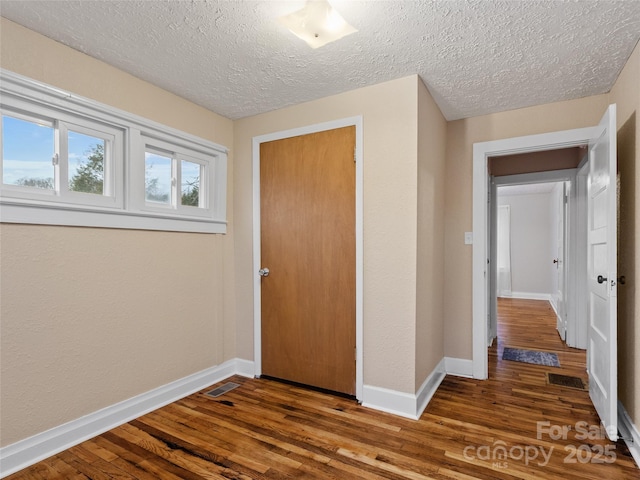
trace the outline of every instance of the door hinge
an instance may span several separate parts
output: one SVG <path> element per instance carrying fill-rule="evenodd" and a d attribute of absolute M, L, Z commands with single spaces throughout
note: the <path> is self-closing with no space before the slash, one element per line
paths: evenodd
<path fill-rule="evenodd" d="M 353 158 L 355 164 L 357 161 L 357 150 L 358 149 L 354 148 L 354 153 Z"/>
<path fill-rule="evenodd" d="M 354 359 L 357 363 L 358 356 L 357 355 L 357 347 L 354 347 Z"/>

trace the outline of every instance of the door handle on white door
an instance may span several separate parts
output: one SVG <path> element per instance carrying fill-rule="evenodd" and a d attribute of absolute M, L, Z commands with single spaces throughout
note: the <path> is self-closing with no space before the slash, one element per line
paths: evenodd
<path fill-rule="evenodd" d="M 260 276 L 265 277 L 269 276 L 270 271 L 269 268 L 265 268 L 267 267 L 260 269 L 258 273 L 259 273 Z"/>

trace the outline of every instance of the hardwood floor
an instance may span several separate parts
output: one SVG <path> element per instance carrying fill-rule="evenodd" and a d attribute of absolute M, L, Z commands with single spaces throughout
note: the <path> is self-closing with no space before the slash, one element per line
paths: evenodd
<path fill-rule="evenodd" d="M 352 400 L 263 379 L 230 378 L 241 386 L 216 399 L 203 395 L 209 388 L 105 433 L 13 475 L 7 479 L 290 479 L 561 479 L 640 479 L 640 474 L 622 441 L 614 445 L 602 438 L 597 426 L 599 422 L 586 391 L 546 384 L 546 371 L 581 377 L 586 384 L 585 353 L 563 346 L 555 330 L 555 317 L 548 303 L 541 301 L 501 300 L 499 304 L 499 343 L 489 349 L 490 380 L 484 381 L 447 376 L 418 422 L 360 407 Z M 562 367 L 558 368 L 501 360 L 503 346 L 557 352 Z"/>

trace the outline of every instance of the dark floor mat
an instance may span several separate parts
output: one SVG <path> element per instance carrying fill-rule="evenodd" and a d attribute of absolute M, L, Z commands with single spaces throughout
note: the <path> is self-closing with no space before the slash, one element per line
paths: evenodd
<path fill-rule="evenodd" d="M 521 349 L 508 347 L 504 347 L 502 357 L 503 360 L 514 361 L 547 366 L 560 367 L 560 365 L 557 354 L 549 352 Z"/>

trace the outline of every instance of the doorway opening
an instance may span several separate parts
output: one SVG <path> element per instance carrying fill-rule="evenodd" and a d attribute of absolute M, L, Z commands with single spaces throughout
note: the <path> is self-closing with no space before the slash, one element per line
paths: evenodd
<path fill-rule="evenodd" d="M 588 172 L 585 192 L 581 192 L 576 180 L 576 199 L 584 200 L 586 207 L 587 229 L 583 239 L 586 252 L 586 275 L 569 276 L 584 282 L 584 288 L 574 288 L 574 292 L 581 297 L 577 303 L 586 305 L 588 329 L 587 370 L 589 378 L 589 394 L 610 439 L 617 440 L 617 320 L 616 299 L 617 295 L 616 186 L 616 105 L 610 105 L 598 126 L 473 144 L 473 269 L 472 280 L 473 328 L 473 376 L 478 379 L 486 379 L 488 375 L 487 347 L 491 332 L 491 288 L 496 282 L 488 263 L 491 258 L 491 198 L 495 199 L 495 184 L 489 171 L 489 158 L 528 153 L 544 152 L 588 145 Z M 575 207 L 579 211 L 579 201 Z"/>
<path fill-rule="evenodd" d="M 490 263 L 496 283 L 492 290 L 492 316 L 490 326 L 492 341 L 488 351 L 490 366 L 489 377 L 504 375 L 506 371 L 519 371 L 512 362 L 521 362 L 531 367 L 529 374 L 538 381 L 532 388 L 537 392 L 558 393 L 552 385 L 572 386 L 584 394 L 588 379 L 586 368 L 586 344 L 577 349 L 567 343 L 567 337 L 576 338 L 576 328 L 586 331 L 586 324 L 575 325 L 575 293 L 571 289 L 575 284 L 575 265 L 577 256 L 569 239 L 576 236 L 575 223 L 585 224 L 585 222 L 574 222 L 575 198 L 570 192 L 574 186 L 577 169 L 560 174 L 571 179 L 548 182 L 514 184 L 500 177 L 491 179 L 497 186 L 497 196 L 490 212 L 496 221 L 491 230 L 491 254 Z M 562 155 L 575 157 L 575 162 L 586 161 L 586 149 L 576 148 L 549 152 L 550 156 Z M 578 235 L 586 235 L 586 229 Z"/>
<path fill-rule="evenodd" d="M 584 173 L 588 162 L 587 145 L 585 143 L 565 148 L 487 157 L 488 188 L 487 229 L 488 248 L 487 289 L 489 306 L 487 325 L 487 344 L 491 345 L 497 335 L 498 297 L 548 301 L 557 316 L 556 329 L 562 341 L 575 348 L 586 349 L 586 325 L 583 316 L 578 316 L 579 290 L 582 286 L 583 267 L 586 263 L 585 248 L 581 248 L 581 242 L 587 234 L 586 213 L 582 211 L 578 186 L 586 178 L 578 173 Z"/>
<path fill-rule="evenodd" d="M 557 319 L 555 327 L 561 339 L 573 347 L 585 349 L 587 345 L 575 345 L 576 328 L 586 329 L 586 325 L 576 326 L 574 315 L 575 308 L 574 279 L 569 277 L 575 274 L 575 256 L 570 238 L 575 236 L 571 223 L 575 201 L 568 205 L 574 180 L 559 181 L 510 185 L 498 184 L 495 204 L 492 213 L 496 221 L 492 227 L 490 264 L 495 285 L 490 292 L 498 298 L 547 301 L 555 313 Z M 490 337 L 495 336 L 495 308 L 491 310 Z M 492 297 L 492 307 L 496 304 Z"/>

